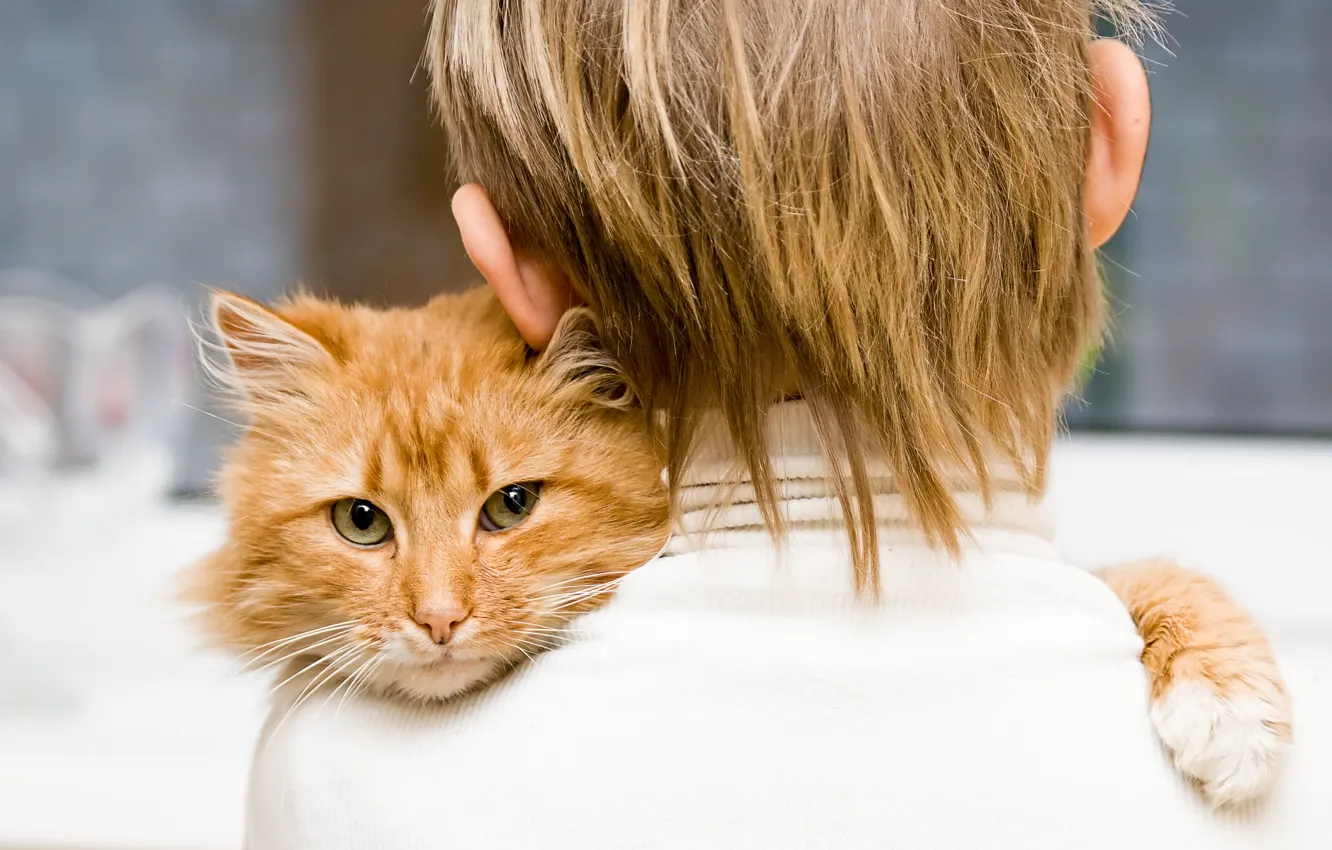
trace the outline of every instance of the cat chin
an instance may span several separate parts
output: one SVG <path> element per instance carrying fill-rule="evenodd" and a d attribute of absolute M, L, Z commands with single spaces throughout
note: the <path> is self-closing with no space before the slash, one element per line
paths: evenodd
<path fill-rule="evenodd" d="M 422 700 L 441 701 L 455 697 L 495 679 L 506 669 L 505 665 L 496 659 L 450 661 L 428 665 L 399 665 L 388 668 L 376 676 L 375 686 L 385 692 Z"/>

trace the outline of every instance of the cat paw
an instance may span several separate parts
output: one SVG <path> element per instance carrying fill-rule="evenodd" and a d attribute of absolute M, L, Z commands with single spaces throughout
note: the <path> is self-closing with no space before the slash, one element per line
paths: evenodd
<path fill-rule="evenodd" d="M 1224 696 L 1205 681 L 1187 679 L 1173 683 L 1151 706 L 1151 717 L 1159 738 L 1170 751 L 1177 769 L 1197 783 L 1210 804 L 1219 807 L 1241 804 L 1262 796 L 1271 787 L 1291 742 L 1291 710 L 1288 696 L 1280 689 L 1263 693 L 1249 688 Z"/>

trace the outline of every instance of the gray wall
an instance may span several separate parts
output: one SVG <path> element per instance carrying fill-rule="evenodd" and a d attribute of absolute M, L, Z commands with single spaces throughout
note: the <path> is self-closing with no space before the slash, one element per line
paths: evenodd
<path fill-rule="evenodd" d="M 1103 367 L 1106 371 L 1088 391 L 1094 407 L 1075 414 L 1075 421 L 1135 427 L 1332 433 L 1332 217 L 1332 2 L 1317 0 L 1177 0 L 1179 14 L 1168 17 L 1175 57 L 1151 50 L 1155 124 L 1145 177 L 1133 219 L 1111 254 L 1137 277 L 1110 266 L 1116 290 L 1117 344 Z"/>
<path fill-rule="evenodd" d="M 59 273 L 110 297 L 147 283 L 165 282 L 180 287 L 183 305 L 192 309 L 205 285 L 223 285 L 266 296 L 289 284 L 296 272 L 298 179 L 293 166 L 298 154 L 300 66 L 294 20 L 288 3 L 257 0 L 3 0 L 0 11 L 0 267 L 29 266 Z M 183 448 L 186 487 L 203 481 L 220 433 L 214 421 L 198 415 Z"/>

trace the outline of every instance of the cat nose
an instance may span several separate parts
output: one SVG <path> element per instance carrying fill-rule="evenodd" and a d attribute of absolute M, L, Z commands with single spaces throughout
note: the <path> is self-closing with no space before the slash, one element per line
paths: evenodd
<path fill-rule="evenodd" d="M 434 606 L 417 610 L 414 617 L 415 621 L 428 631 L 435 644 L 443 645 L 447 643 L 458 626 L 470 615 L 469 611 L 456 604 L 446 606 Z"/>

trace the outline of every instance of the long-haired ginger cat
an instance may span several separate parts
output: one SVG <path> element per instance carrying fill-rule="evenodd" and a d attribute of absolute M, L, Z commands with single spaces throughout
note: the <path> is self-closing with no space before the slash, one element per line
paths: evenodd
<path fill-rule="evenodd" d="M 234 294 L 216 293 L 211 316 L 224 353 L 221 375 L 249 419 L 247 431 L 224 465 L 219 486 L 229 520 L 228 541 L 192 573 L 192 592 L 213 638 L 260 664 L 287 662 L 311 675 L 307 688 L 373 689 L 414 698 L 445 699 L 486 683 L 532 654 L 554 646 L 569 620 L 608 601 L 619 580 L 660 552 L 670 530 L 670 514 L 660 455 L 629 389 L 596 343 L 595 325 L 584 310 L 569 314 L 548 351 L 532 354 L 488 290 L 476 290 L 413 309 L 377 310 L 300 297 L 271 310 Z M 1100 575 L 1123 601 L 1143 638 L 1155 728 L 1180 769 L 1217 805 L 1260 797 L 1273 779 L 1291 737 L 1289 703 L 1272 652 L 1260 629 L 1214 583 L 1166 562 L 1145 562 L 1108 569 Z"/>
<path fill-rule="evenodd" d="M 446 698 L 494 677 L 525 656 L 554 642 L 566 621 L 604 600 L 617 580 L 658 553 L 667 538 L 670 511 L 658 461 L 641 414 L 625 404 L 608 363 L 580 345 L 579 315 L 570 317 L 559 345 L 534 359 L 497 303 L 479 291 L 414 310 L 379 311 L 299 297 L 275 313 L 235 295 L 216 295 L 212 316 L 229 360 L 224 378 L 236 387 L 250 427 L 221 470 L 220 491 L 229 516 L 228 542 L 195 570 L 196 590 L 211 634 L 261 663 L 286 658 L 322 659 L 323 676 L 419 697 Z"/>

